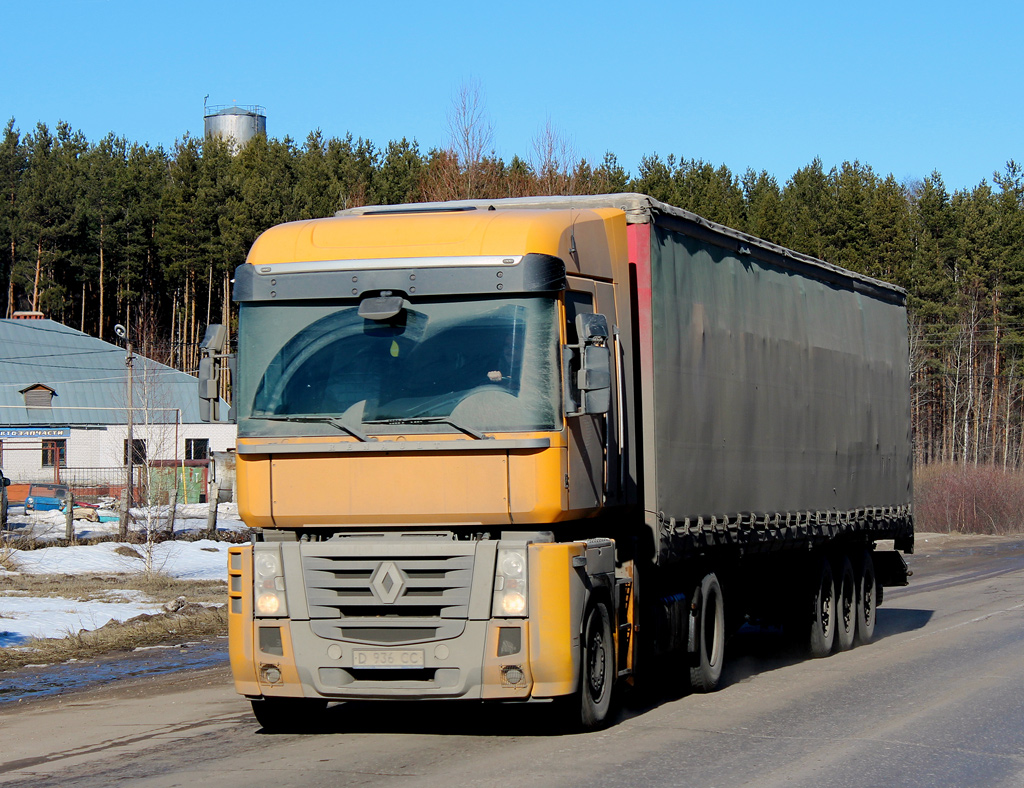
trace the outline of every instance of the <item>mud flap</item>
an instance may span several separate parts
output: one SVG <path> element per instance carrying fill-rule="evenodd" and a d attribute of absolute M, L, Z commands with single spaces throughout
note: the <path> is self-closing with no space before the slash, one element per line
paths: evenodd
<path fill-rule="evenodd" d="M 895 551 L 878 551 L 872 553 L 876 576 L 878 584 L 885 587 L 907 586 L 912 573 L 902 555 Z"/>

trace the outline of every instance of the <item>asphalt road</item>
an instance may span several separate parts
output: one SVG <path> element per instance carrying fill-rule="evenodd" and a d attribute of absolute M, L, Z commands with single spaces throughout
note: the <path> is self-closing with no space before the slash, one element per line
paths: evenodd
<path fill-rule="evenodd" d="M 1024 786 L 1024 539 L 919 537 L 911 587 L 886 591 L 875 643 L 821 660 L 807 660 L 786 651 L 773 633 L 744 633 L 730 642 L 723 690 L 708 696 L 695 695 L 625 710 L 615 726 L 593 734 L 561 735 L 551 729 L 545 706 L 495 707 L 412 704 L 344 704 L 331 710 L 331 732 L 315 735 L 269 735 L 262 733 L 244 701 L 234 695 L 226 670 L 218 668 L 126 682 L 0 708 L 0 784 L 35 786 L 246 786 L 622 786 L 807 787 L 916 786 Z"/>

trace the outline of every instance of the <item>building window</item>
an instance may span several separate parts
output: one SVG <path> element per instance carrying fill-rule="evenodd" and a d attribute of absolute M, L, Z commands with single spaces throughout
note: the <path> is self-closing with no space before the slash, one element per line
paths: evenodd
<path fill-rule="evenodd" d="M 52 399 L 55 394 L 55 390 L 42 384 L 35 384 L 21 390 L 27 408 L 48 408 L 52 407 Z"/>
<path fill-rule="evenodd" d="M 67 467 L 66 454 L 66 439 L 48 439 L 42 441 L 42 467 Z"/>
<path fill-rule="evenodd" d="M 197 438 L 195 439 L 186 439 L 185 444 L 185 460 L 205 460 L 209 459 L 209 438 Z"/>
<path fill-rule="evenodd" d="M 146 444 L 144 439 L 133 439 L 133 465 L 144 465 L 147 461 L 147 453 Z M 124 448 L 123 461 L 126 466 L 128 463 L 128 440 L 124 440 Z"/>

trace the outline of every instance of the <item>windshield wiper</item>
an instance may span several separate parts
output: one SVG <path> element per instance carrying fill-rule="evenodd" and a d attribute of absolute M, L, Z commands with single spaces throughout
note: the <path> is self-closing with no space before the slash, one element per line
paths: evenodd
<path fill-rule="evenodd" d="M 478 440 L 491 439 L 482 432 L 463 425 L 447 417 L 409 417 L 405 418 L 397 417 L 363 421 L 367 424 L 392 424 L 397 425 L 420 424 L 445 424 L 451 426 L 464 433 Z"/>
<path fill-rule="evenodd" d="M 362 442 L 368 442 L 377 441 L 377 438 L 368 436 L 364 433 L 346 424 L 337 417 L 330 417 L 278 415 L 255 415 L 248 418 L 275 421 L 309 423 L 321 423 L 330 425 L 346 433 Z"/>

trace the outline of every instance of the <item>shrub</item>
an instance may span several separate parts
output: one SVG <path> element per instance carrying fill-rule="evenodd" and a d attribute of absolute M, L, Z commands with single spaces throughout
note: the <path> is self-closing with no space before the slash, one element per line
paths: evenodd
<path fill-rule="evenodd" d="M 1024 472 L 986 466 L 940 464 L 917 468 L 915 479 L 914 509 L 917 530 L 924 531 L 973 534 L 1001 534 L 1024 533 Z"/>

